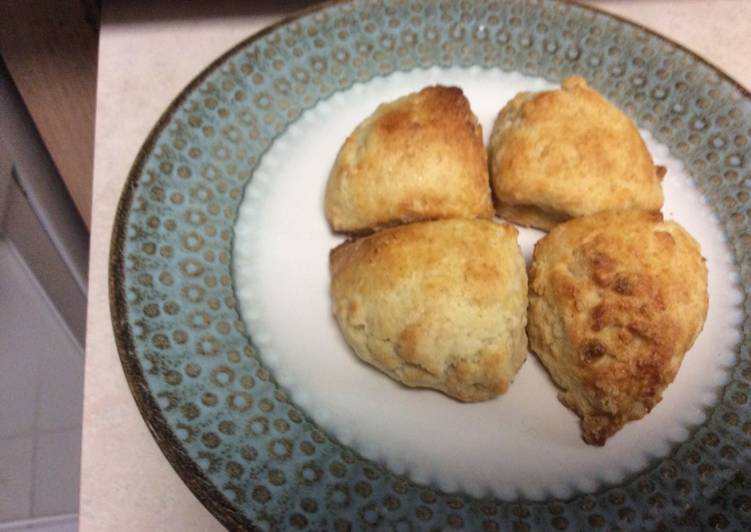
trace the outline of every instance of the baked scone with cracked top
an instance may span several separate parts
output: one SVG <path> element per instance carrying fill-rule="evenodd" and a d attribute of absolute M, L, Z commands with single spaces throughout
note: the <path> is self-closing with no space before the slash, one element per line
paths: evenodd
<path fill-rule="evenodd" d="M 405 385 L 435 389 L 461 401 L 480 401 L 490 399 L 506 391 L 526 358 L 527 348 L 526 332 L 527 278 L 524 260 L 517 242 L 517 231 L 513 226 L 484 220 L 453 219 L 401 225 L 338 246 L 330 253 L 331 291 L 334 313 L 344 337 L 358 357 Z"/>
<path fill-rule="evenodd" d="M 642 418 L 660 401 L 664 390 L 674 379 L 684 357 L 702 329 L 708 310 L 707 269 L 697 242 L 677 223 L 663 220 L 660 213 L 633 212 L 605 213 L 578 218 L 557 226 L 535 246 L 530 276 L 528 327 L 530 345 L 561 390 L 559 396 L 561 401 L 580 416 L 583 439 L 589 444 L 602 445 L 628 421 Z"/>
<path fill-rule="evenodd" d="M 339 152 L 329 177 L 325 194 L 325 215 L 332 229 L 339 232 L 361 233 L 401 223 L 446 218 L 491 218 L 493 214 L 486 153 L 483 143 L 481 127 L 461 89 L 456 87 L 432 86 L 379 106 L 374 114 L 361 123 L 346 140 Z"/>
<path fill-rule="evenodd" d="M 588 86 L 582 77 L 573 76 L 564 80 L 561 89 L 532 93 L 520 93 L 501 110 L 495 122 L 489 143 L 490 176 L 497 213 L 508 221 L 545 230 L 549 230 L 560 222 L 580 216 L 609 211 L 641 210 L 659 212 L 663 203 L 661 180 L 666 169 L 655 166 L 634 122 L 625 114 Z"/>

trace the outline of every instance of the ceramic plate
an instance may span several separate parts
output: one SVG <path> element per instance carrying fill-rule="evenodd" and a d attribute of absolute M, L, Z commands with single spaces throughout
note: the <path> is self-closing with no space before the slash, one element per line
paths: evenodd
<path fill-rule="evenodd" d="M 238 45 L 203 71 L 167 110 L 144 145 L 127 182 L 117 213 L 112 247 L 111 300 L 116 337 L 125 373 L 144 418 L 168 459 L 203 503 L 229 528 L 361 530 L 478 529 L 490 530 L 678 528 L 741 528 L 751 518 L 748 311 L 744 304 L 749 282 L 749 251 L 751 100 L 742 88 L 690 53 L 643 29 L 589 9 L 554 1 L 446 2 L 397 1 L 341 3 L 325 6 L 280 24 Z M 710 271 L 710 312 L 704 329 L 662 402 L 644 419 L 629 424 L 602 448 L 589 447 L 580 440 L 577 418 L 557 402 L 555 387 L 531 354 L 506 396 L 466 406 L 433 391 L 405 389 L 358 361 L 344 343 L 332 317 L 328 295 L 328 251 L 343 239 L 329 231 L 323 216 L 323 192 L 328 172 L 344 137 L 380 103 L 435 83 L 461 86 L 488 135 L 495 114 L 516 92 L 553 87 L 569 74 L 580 74 L 636 120 L 656 162 L 667 167 L 664 215 L 681 223 L 699 240 Z M 523 229 L 519 239 L 527 256 L 540 233 Z"/>

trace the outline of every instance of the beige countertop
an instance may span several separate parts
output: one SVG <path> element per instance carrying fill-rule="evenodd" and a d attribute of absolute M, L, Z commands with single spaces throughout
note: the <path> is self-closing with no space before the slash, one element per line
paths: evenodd
<path fill-rule="evenodd" d="M 105 2 L 101 26 L 97 98 L 88 324 L 83 431 L 80 524 L 82 531 L 145 530 L 216 531 L 222 527 L 190 492 L 161 453 L 137 410 L 122 372 L 113 337 L 108 300 L 108 260 L 113 217 L 123 183 L 141 145 L 159 116 L 181 89 L 211 61 L 240 40 L 310 2 L 295 1 L 273 2 L 234 2 L 224 0 L 212 2 Z M 694 50 L 748 88 L 751 84 L 751 3 L 743 0 L 608 0 L 586 2 L 640 23 Z"/>

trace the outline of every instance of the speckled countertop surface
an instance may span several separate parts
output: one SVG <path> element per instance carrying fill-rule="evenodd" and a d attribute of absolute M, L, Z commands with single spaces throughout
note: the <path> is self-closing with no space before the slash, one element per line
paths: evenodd
<path fill-rule="evenodd" d="M 202 68 L 235 43 L 311 2 L 238 2 L 222 0 L 213 2 L 159 2 L 109 2 L 104 5 L 100 37 L 91 243 L 89 302 L 83 430 L 80 523 L 81 531 L 154 530 L 207 531 L 222 528 L 185 486 L 160 451 L 141 418 L 121 370 L 111 326 L 108 298 L 108 259 L 113 218 L 122 185 L 141 144 L 167 105 Z M 743 0 L 608 0 L 583 2 L 643 24 L 698 53 L 746 87 L 751 89 L 751 3 Z"/>

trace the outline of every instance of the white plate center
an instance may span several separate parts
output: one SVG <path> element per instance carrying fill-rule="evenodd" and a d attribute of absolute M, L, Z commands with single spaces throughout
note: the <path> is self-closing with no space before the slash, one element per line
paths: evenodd
<path fill-rule="evenodd" d="M 494 400 L 476 404 L 461 404 L 435 391 L 406 389 L 358 360 L 345 343 L 332 315 L 329 293 L 328 253 L 344 239 L 331 233 L 323 214 L 323 197 L 326 180 L 337 153 L 348 134 L 381 103 L 437 83 L 461 86 L 481 122 L 486 140 L 497 112 L 516 92 L 549 88 L 548 82 L 498 70 L 436 68 L 396 74 L 354 86 L 309 110 L 269 148 L 246 191 L 235 228 L 234 261 L 235 280 L 243 317 L 268 366 L 295 401 L 322 428 L 367 457 L 386 463 L 392 470 L 448 491 L 462 490 L 478 496 L 490 493 L 503 499 L 571 496 L 574 491 L 593 491 L 601 482 L 616 482 L 645 466 L 652 457 L 666 455 L 673 443 L 687 438 L 687 429 L 703 421 L 706 407 L 714 403 L 720 386 L 725 383 L 739 337 L 741 295 L 723 232 L 697 189 L 692 184 L 681 164 L 660 144 L 643 132 L 656 163 L 667 166 L 664 217 L 680 222 L 700 243 L 709 268 L 710 307 L 705 327 L 660 404 L 644 419 L 630 423 L 599 449 L 581 441 L 578 418 L 557 401 L 555 385 L 531 353 L 507 394 Z M 522 229 L 519 241 L 527 258 L 540 232 Z"/>

